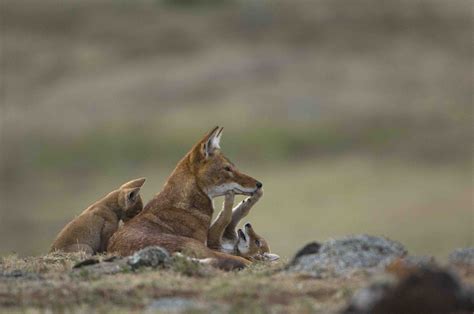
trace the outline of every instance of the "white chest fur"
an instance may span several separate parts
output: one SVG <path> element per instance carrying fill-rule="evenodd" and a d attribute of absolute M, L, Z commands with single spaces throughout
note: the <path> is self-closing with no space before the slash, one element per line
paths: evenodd
<path fill-rule="evenodd" d="M 232 254 L 234 253 L 235 249 L 235 244 L 233 242 L 227 241 L 223 241 L 221 245 L 221 251 L 225 253 Z"/>

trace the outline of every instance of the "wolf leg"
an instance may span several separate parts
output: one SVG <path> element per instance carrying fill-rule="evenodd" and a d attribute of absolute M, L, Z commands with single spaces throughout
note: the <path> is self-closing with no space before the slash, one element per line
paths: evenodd
<path fill-rule="evenodd" d="M 232 209 L 234 201 L 234 193 L 230 192 L 225 195 L 225 199 L 224 203 L 223 208 L 215 220 L 212 224 L 208 232 L 207 245 L 210 248 L 215 249 L 219 249 L 221 245 L 222 237 L 225 229 L 232 220 L 232 213 L 233 213 Z"/>
<path fill-rule="evenodd" d="M 235 207 L 232 211 L 232 215 L 231 222 L 227 226 L 223 234 L 223 238 L 231 240 L 236 240 L 236 232 L 235 230 L 240 220 L 247 216 L 251 209 L 263 195 L 263 190 L 259 189 L 251 196 L 245 199 Z"/>

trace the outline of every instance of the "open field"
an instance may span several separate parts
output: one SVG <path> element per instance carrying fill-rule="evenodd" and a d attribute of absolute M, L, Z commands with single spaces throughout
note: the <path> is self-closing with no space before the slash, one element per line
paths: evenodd
<path fill-rule="evenodd" d="M 249 162 L 237 162 L 242 170 L 250 173 L 264 182 L 265 196 L 255 207 L 247 218 L 261 234 L 267 238 L 276 253 L 289 257 L 306 242 L 353 233 L 364 233 L 384 235 L 403 242 L 412 254 L 430 254 L 444 260 L 448 253 L 458 247 L 473 246 L 471 200 L 472 194 L 470 168 L 441 165 L 408 164 L 363 156 L 343 157 L 345 158 L 307 160 L 292 164 L 272 163 L 256 166 Z M 51 176 L 46 173 L 39 173 L 24 186 L 24 190 L 35 191 L 27 197 L 15 200 L 17 205 L 14 217 L 5 216 L 2 237 L 8 237 L 9 241 L 2 241 L 2 252 L 6 254 L 13 251 L 24 254 L 40 254 L 46 252 L 52 240 L 62 226 L 98 197 L 107 193 L 110 188 L 116 186 L 130 178 L 144 176 L 148 177 L 142 192 L 144 199 L 150 199 L 161 187 L 172 168 L 150 166 L 145 168 L 131 169 L 119 176 L 115 172 L 102 177 L 90 174 L 72 182 L 60 174 Z M 220 200 L 216 200 L 215 207 L 220 208 Z M 224 138 L 223 149 L 227 147 Z M 7 236 L 14 233 L 15 237 Z"/>
<path fill-rule="evenodd" d="M 144 189 L 145 200 L 157 193 L 178 160 L 206 130 L 217 124 L 225 126 L 222 148 L 241 169 L 264 182 L 266 194 L 249 218 L 277 252 L 288 257 L 306 241 L 362 232 L 386 235 L 403 242 L 415 254 L 431 254 L 441 258 L 457 246 L 473 246 L 474 215 L 472 209 L 472 87 L 469 1 L 425 1 L 421 6 L 410 1 L 388 2 L 363 14 L 361 9 L 371 7 L 371 1 L 361 1 L 356 8 L 348 1 L 297 2 L 293 7 L 284 1 L 255 8 L 246 2 L 231 1 L 219 6 L 204 4 L 193 9 L 156 2 L 81 2 L 59 7 L 55 1 L 2 1 L 2 74 L 3 88 L 1 124 L 0 255 L 15 252 L 24 255 L 45 253 L 54 236 L 66 222 L 99 197 L 130 178 L 148 176 Z M 302 23 L 283 23 L 295 19 Z"/>
<path fill-rule="evenodd" d="M 432 255 L 442 264 L 455 247 L 474 247 L 472 94 L 472 41 L 473 17 L 471 0 L 318 0 L 230 1 L 106 0 L 59 1 L 53 0 L 2 0 L 0 10 L 0 312 L 34 312 L 40 309 L 77 312 L 139 312 L 158 309 L 150 306 L 161 298 L 176 297 L 194 304 L 190 312 L 279 313 L 330 313 L 342 309 L 356 290 L 373 280 L 361 272 L 349 278 L 323 280 L 277 272 L 305 243 L 359 233 L 383 235 L 403 243 L 411 255 Z M 216 125 L 225 126 L 221 149 L 240 169 L 263 182 L 265 194 L 247 218 L 257 230 L 283 259 L 276 265 L 255 265 L 239 273 L 179 268 L 120 272 L 114 275 L 99 275 L 70 267 L 83 256 L 45 255 L 55 235 L 65 224 L 95 200 L 132 178 L 148 177 L 141 194 L 146 201 L 158 192 L 177 162 L 201 135 Z M 473 272 L 460 275 L 465 283 L 474 284 Z"/>

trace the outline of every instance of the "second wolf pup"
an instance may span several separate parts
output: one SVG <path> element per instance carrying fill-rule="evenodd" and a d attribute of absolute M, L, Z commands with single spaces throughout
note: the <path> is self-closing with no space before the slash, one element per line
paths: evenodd
<path fill-rule="evenodd" d="M 88 254 L 102 253 L 106 250 L 110 237 L 117 231 L 120 219 L 125 222 L 138 214 L 144 208 L 140 194 L 140 189 L 145 181 L 145 177 L 127 182 L 118 189 L 113 191 L 86 209 L 77 217 L 70 222 L 63 228 L 54 241 L 51 247 L 50 251 L 60 250 L 66 252 L 76 252 L 83 251 Z"/>
<path fill-rule="evenodd" d="M 234 208 L 232 208 L 234 201 L 234 193 L 231 192 L 226 194 L 223 208 L 211 226 L 208 233 L 208 247 L 218 251 L 243 257 L 249 260 L 267 260 L 271 261 L 279 259 L 278 255 L 270 253 L 270 249 L 268 244 L 265 239 L 257 234 L 253 229 L 250 223 L 244 224 L 244 232 L 240 228 L 236 233 L 235 229 L 240 220 L 247 215 L 255 203 L 260 199 L 263 194 L 263 190 L 259 189 L 252 196 L 245 199 Z"/>

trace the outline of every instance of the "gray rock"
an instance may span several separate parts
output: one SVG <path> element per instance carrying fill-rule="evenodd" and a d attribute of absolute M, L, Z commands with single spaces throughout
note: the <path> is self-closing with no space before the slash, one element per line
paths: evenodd
<path fill-rule="evenodd" d="M 300 255 L 292 261 L 294 262 L 286 269 L 291 272 L 299 272 L 309 274 L 317 277 L 321 277 L 345 275 L 354 270 L 382 268 L 397 258 L 404 257 L 407 253 L 406 249 L 400 243 L 381 237 L 365 235 L 354 235 L 336 239 L 332 239 L 322 243 L 319 249 L 313 253 Z"/>
<path fill-rule="evenodd" d="M 460 248 L 453 251 L 449 256 L 449 262 L 453 264 L 469 265 L 473 266 L 474 264 L 474 247 L 470 247 L 472 248 Z"/>
<path fill-rule="evenodd" d="M 404 262 L 406 266 L 413 267 L 419 267 L 432 266 L 436 265 L 435 257 L 431 256 L 414 256 L 410 255 L 403 258 L 403 262 Z"/>
<path fill-rule="evenodd" d="M 90 259 L 86 259 L 77 263 L 73 266 L 73 269 L 75 269 L 88 266 L 93 265 L 100 263 L 100 259 L 98 258 L 88 258 Z"/>
<path fill-rule="evenodd" d="M 7 279 L 15 280 L 19 279 L 26 280 L 39 280 L 43 279 L 43 275 L 42 277 L 41 275 L 36 273 L 19 270 L 12 270 L 14 271 L 6 272 L 1 272 L 0 275 L 0 280 Z"/>
<path fill-rule="evenodd" d="M 178 297 L 164 297 L 166 298 L 161 298 L 153 301 L 148 307 L 144 313 L 152 313 L 157 312 L 161 313 L 164 312 L 168 312 L 176 313 L 197 309 L 200 307 L 195 300 Z"/>
<path fill-rule="evenodd" d="M 78 273 L 85 274 L 96 275 L 113 274 L 137 269 L 141 267 L 151 267 L 155 268 L 161 266 L 168 266 L 170 261 L 170 254 L 164 249 L 157 246 L 151 246 L 138 251 L 129 257 L 120 257 L 114 256 L 103 259 L 98 258 L 88 259 L 74 265 L 73 270 Z"/>
<path fill-rule="evenodd" d="M 164 266 L 168 264 L 170 260 L 170 256 L 166 249 L 157 246 L 150 246 L 138 251 L 128 258 L 127 263 L 133 268 L 131 269 L 136 269 L 142 267 L 151 267 L 155 268 L 159 266 Z"/>
<path fill-rule="evenodd" d="M 131 270 L 131 266 L 127 265 L 127 258 L 117 258 L 112 261 L 99 260 L 95 263 L 89 262 L 76 264 L 73 268 L 73 272 L 80 274 L 85 274 L 93 276 L 98 275 L 109 275 Z"/>

